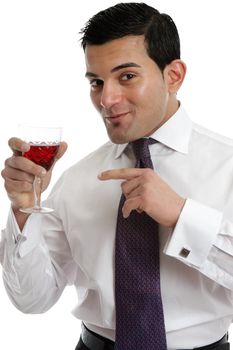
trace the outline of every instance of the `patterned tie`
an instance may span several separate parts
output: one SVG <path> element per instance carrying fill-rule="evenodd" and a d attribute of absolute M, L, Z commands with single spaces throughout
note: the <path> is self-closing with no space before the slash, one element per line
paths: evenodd
<path fill-rule="evenodd" d="M 119 206 L 116 235 L 115 272 L 116 323 L 116 335 L 115 350 L 163 350 L 167 349 L 166 342 L 166 337 L 160 287 L 159 257 L 158 224 L 144 212 L 140 214 L 136 210 L 132 211 L 130 215 L 127 219 L 123 218 L 122 209 L 125 199 L 124 195 L 122 195 Z M 153 168 L 149 150 L 149 144 L 157 142 L 152 139 L 145 138 L 132 142 L 133 149 L 136 159 L 136 167 L 147 168 Z"/>

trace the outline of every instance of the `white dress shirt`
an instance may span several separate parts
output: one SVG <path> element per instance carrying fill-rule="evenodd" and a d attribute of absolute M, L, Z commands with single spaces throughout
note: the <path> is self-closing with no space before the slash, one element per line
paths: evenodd
<path fill-rule="evenodd" d="M 233 315 L 233 142 L 192 123 L 181 106 L 176 114 L 151 136 L 159 142 L 150 146 L 150 150 L 155 170 L 173 189 L 183 197 L 188 198 L 174 230 L 160 226 L 161 276 L 161 284 L 168 349 L 184 349 L 202 346 L 217 341 L 228 331 Z M 98 180 L 97 175 L 104 170 L 115 168 L 134 167 L 135 161 L 131 148 L 127 145 L 116 145 L 108 142 L 66 171 L 55 185 L 45 205 L 55 208 L 54 214 L 44 215 L 32 214 L 21 233 L 11 211 L 6 228 L 2 233 L 0 255 L 5 286 L 10 298 L 17 308 L 27 313 L 40 313 L 49 309 L 59 298 L 66 285 L 72 284 L 76 287 L 78 296 L 77 304 L 73 311 L 74 316 L 84 321 L 87 326 L 94 331 L 114 340 L 115 334 L 114 277 L 114 244 L 118 205 L 121 194 L 120 180 L 102 181 Z"/>

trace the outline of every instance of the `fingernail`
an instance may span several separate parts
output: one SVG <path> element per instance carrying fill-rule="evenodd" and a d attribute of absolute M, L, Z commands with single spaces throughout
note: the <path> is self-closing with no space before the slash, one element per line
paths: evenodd
<path fill-rule="evenodd" d="M 22 152 L 27 152 L 29 149 L 30 148 L 28 144 L 24 143 L 23 143 L 21 147 Z"/>

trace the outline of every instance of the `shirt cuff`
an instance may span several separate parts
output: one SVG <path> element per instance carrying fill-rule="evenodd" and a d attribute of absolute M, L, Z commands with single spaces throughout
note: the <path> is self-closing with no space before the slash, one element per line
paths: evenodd
<path fill-rule="evenodd" d="M 196 266 L 198 269 L 203 264 L 207 257 L 220 229 L 222 218 L 222 212 L 204 205 L 191 199 L 187 199 L 175 228 L 170 237 L 164 249 L 164 253 L 180 260 L 189 265 Z"/>
<path fill-rule="evenodd" d="M 17 252 L 21 258 L 22 258 L 36 247 L 41 241 L 41 215 L 35 214 L 31 214 L 27 220 L 22 231 L 20 229 L 15 218 L 15 216 L 12 209 L 10 209 L 6 228 L 4 231 L 4 236 L 7 240 L 7 241 L 11 240 L 14 244 L 18 246 Z"/>

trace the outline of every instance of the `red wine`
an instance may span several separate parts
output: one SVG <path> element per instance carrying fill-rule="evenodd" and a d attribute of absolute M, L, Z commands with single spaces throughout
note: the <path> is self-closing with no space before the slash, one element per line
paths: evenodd
<path fill-rule="evenodd" d="M 24 153 L 23 156 L 28 159 L 39 165 L 43 167 L 48 171 L 51 167 L 54 162 L 55 156 L 57 153 L 59 146 L 58 144 L 54 145 L 43 144 L 39 145 L 34 144 L 30 144 L 30 150 Z"/>

